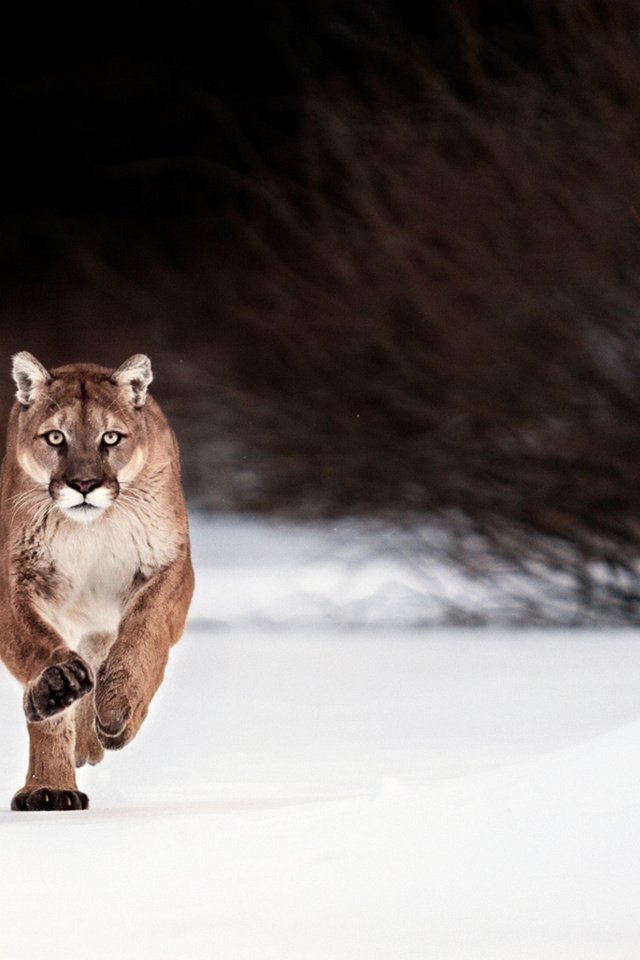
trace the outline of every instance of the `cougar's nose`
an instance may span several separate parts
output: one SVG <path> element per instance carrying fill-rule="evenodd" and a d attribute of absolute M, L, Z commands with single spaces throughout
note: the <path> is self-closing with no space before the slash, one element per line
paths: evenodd
<path fill-rule="evenodd" d="M 85 495 L 89 493 L 101 485 L 101 480 L 94 478 L 90 479 L 86 479 L 82 480 L 78 479 L 67 479 L 66 483 L 70 487 Z"/>

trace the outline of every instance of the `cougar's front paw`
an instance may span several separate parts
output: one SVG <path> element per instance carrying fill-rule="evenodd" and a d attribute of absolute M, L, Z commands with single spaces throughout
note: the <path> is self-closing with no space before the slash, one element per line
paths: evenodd
<path fill-rule="evenodd" d="M 27 689 L 24 696 L 24 710 L 28 721 L 33 722 L 42 721 L 64 710 L 75 701 L 88 693 L 93 687 L 93 680 L 89 666 L 78 656 L 67 661 L 53 665 L 45 669 L 40 675 Z"/>
<path fill-rule="evenodd" d="M 58 811 L 81 810 L 87 809 L 89 805 L 89 799 L 86 794 L 76 789 L 55 789 L 47 787 L 32 790 L 25 787 L 16 793 L 11 802 L 11 809 L 15 811 L 36 811 L 53 810 Z"/>
<path fill-rule="evenodd" d="M 128 671 L 117 665 L 110 664 L 107 660 L 98 671 L 94 703 L 96 716 L 95 729 L 98 739 L 104 748 L 112 750 L 120 749 L 133 739 L 146 715 L 147 707 L 135 681 Z"/>
<path fill-rule="evenodd" d="M 101 720 L 99 715 L 96 717 L 95 726 L 96 735 L 104 748 L 109 749 L 120 749 L 126 745 L 133 736 L 133 732 L 128 722 L 129 712 L 127 708 L 122 717 L 114 720 L 110 723 L 104 724 Z"/>

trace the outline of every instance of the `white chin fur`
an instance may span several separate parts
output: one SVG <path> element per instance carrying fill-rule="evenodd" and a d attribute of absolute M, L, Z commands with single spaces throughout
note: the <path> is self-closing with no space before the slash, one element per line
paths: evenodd
<path fill-rule="evenodd" d="M 92 491 L 85 497 L 78 491 L 66 486 L 60 490 L 56 499 L 56 505 L 69 517 L 79 523 L 91 523 L 100 516 L 107 507 L 111 505 L 113 498 L 109 490 L 104 487 L 99 487 Z"/>
<path fill-rule="evenodd" d="M 104 512 L 104 508 L 95 507 L 85 504 L 72 507 L 67 507 L 57 504 L 67 516 L 76 522 L 84 524 L 92 523 L 95 520 Z"/>

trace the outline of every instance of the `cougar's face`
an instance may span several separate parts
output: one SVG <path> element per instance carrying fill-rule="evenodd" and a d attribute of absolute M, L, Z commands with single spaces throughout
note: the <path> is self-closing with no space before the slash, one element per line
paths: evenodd
<path fill-rule="evenodd" d="M 55 506 L 74 521 L 89 523 L 100 517 L 118 499 L 122 489 L 138 475 L 146 457 L 146 440 L 145 419 L 141 404 L 134 404 L 129 386 L 115 381 L 108 371 L 77 371 L 61 367 L 48 374 L 49 378 L 21 409 L 18 444 L 18 462 L 31 479 L 44 487 Z"/>

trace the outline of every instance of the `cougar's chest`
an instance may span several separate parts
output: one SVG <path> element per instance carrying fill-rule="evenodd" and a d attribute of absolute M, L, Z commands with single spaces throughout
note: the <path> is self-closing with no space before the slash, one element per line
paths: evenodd
<path fill-rule="evenodd" d="M 155 566 L 154 552 L 144 531 L 118 529 L 117 525 L 102 523 L 85 526 L 67 523 L 59 528 L 47 544 L 46 555 L 52 571 L 53 590 L 49 596 L 40 596 L 36 602 L 39 612 L 61 635 L 69 646 L 76 647 L 84 637 L 96 633 L 116 633 L 126 607 L 140 582 L 152 573 Z"/>

